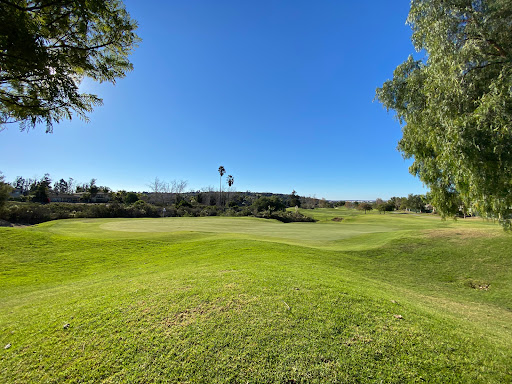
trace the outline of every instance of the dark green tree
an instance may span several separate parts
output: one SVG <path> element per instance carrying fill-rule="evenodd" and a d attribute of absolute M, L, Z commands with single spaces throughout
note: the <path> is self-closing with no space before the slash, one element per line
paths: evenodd
<path fill-rule="evenodd" d="M 46 184 L 42 182 L 39 182 L 36 187 L 34 193 L 32 200 L 34 202 L 45 204 L 49 203 L 50 201 L 48 193 L 48 188 Z"/>
<path fill-rule="evenodd" d="M 64 179 L 60 179 L 59 181 L 54 183 L 53 190 L 55 193 L 60 194 L 64 194 L 69 193 L 68 190 L 68 184 Z"/>
<path fill-rule="evenodd" d="M 379 198 L 377 198 L 375 202 L 375 207 L 378 211 L 384 213 L 385 215 L 385 212 L 393 211 L 395 209 L 395 205 L 393 201 L 391 200 L 385 201 Z"/>
<path fill-rule="evenodd" d="M 402 200 L 406 198 L 399 197 L 393 196 L 395 197 L 391 197 L 389 201 L 387 202 L 393 205 L 393 210 L 399 210 L 403 208 L 401 208 L 402 202 Z"/>
<path fill-rule="evenodd" d="M 421 195 L 409 194 L 406 203 L 406 208 L 415 212 L 423 212 L 425 208 L 425 204 L 424 199 Z"/>
<path fill-rule="evenodd" d="M 99 191 L 99 189 L 97 185 L 96 184 L 96 179 L 92 178 L 90 182 L 85 191 L 89 193 L 91 197 L 95 197 Z"/>
<path fill-rule="evenodd" d="M 116 192 L 111 192 L 110 195 L 111 201 L 119 203 L 126 203 L 126 201 L 127 191 L 123 190 L 120 190 Z"/>
<path fill-rule="evenodd" d="M 252 206 L 257 212 L 261 212 L 267 210 L 271 213 L 275 211 L 285 211 L 285 205 L 282 200 L 276 196 L 268 197 L 264 196 L 260 197 L 253 202 Z"/>
<path fill-rule="evenodd" d="M 82 78 L 87 77 L 100 82 L 106 81 L 115 83 L 116 79 L 123 77 L 133 68 L 127 57 L 139 40 L 134 32 L 137 27 L 136 22 L 131 19 L 121 0 L 0 0 L 0 129 L 4 128 L 10 123 L 19 123 L 21 130 L 33 128 L 39 123 L 46 124 L 46 132 L 52 132 L 53 124 L 65 119 L 71 119 L 74 114 L 87 121 L 87 115 L 94 107 L 102 104 L 102 100 L 95 95 L 78 92 Z"/>
<path fill-rule="evenodd" d="M 425 58 L 419 61 L 411 57 L 396 68 L 393 77 L 377 90 L 377 97 L 388 110 L 394 110 L 399 121 L 403 126 L 403 136 L 398 145 L 405 157 L 415 159 L 409 171 L 420 178 L 431 189 L 432 203 L 442 215 L 457 213 L 459 200 L 488 216 L 496 217 L 508 226 L 512 204 L 512 123 L 512 3 L 508 0 L 412 0 L 408 21 L 413 31 L 412 40 L 417 51 L 425 52 Z"/>
<path fill-rule="evenodd" d="M 12 190 L 12 187 L 7 183 L 5 183 L 4 176 L 2 172 L 0 172 L 0 208 L 1 210 L 4 206 L 6 201 L 7 201 Z"/>
<path fill-rule="evenodd" d="M 20 190 L 21 194 L 29 188 L 28 181 L 21 176 L 17 176 L 13 183 L 12 184 L 13 188 Z"/>
<path fill-rule="evenodd" d="M 52 180 L 49 174 L 47 172 L 41 179 L 39 183 L 44 185 L 48 190 L 52 188 L 51 187 Z"/>
<path fill-rule="evenodd" d="M 127 204 L 133 204 L 139 200 L 139 198 L 137 194 L 133 192 L 128 192 L 124 197 L 124 202 Z"/>
<path fill-rule="evenodd" d="M 291 207 L 300 207 L 301 203 L 300 198 L 297 194 L 295 190 L 293 190 L 290 196 L 289 205 Z"/>
<path fill-rule="evenodd" d="M 357 209 L 362 210 L 363 210 L 366 215 L 367 211 L 371 211 L 373 208 L 372 204 L 371 204 L 367 202 L 362 202 L 357 205 Z"/>

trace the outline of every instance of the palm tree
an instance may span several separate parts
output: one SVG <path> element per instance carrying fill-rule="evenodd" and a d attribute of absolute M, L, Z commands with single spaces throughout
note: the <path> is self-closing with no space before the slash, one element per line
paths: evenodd
<path fill-rule="evenodd" d="M 228 175 L 227 178 L 227 183 L 229 187 L 230 188 L 234 183 L 234 179 L 232 175 Z M 229 194 L 230 190 L 228 189 L 227 205 L 229 205 Z"/>
<path fill-rule="evenodd" d="M 226 172 L 224 167 L 221 165 L 218 169 L 218 171 L 220 175 L 220 182 L 219 199 L 219 206 L 221 206 L 221 202 L 222 184 L 222 177 L 225 173 Z"/>

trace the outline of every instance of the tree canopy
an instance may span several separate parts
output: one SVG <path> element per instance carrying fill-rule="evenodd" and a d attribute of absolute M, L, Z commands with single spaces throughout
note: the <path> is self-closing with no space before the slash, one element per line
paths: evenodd
<path fill-rule="evenodd" d="M 2 172 L 0 172 L 0 210 L 4 205 L 7 200 L 12 189 L 10 185 L 6 183 L 5 184 L 4 176 Z"/>
<path fill-rule="evenodd" d="M 460 201 L 485 215 L 498 218 L 509 226 L 512 203 L 512 4 L 509 0 L 412 0 L 408 21 L 413 31 L 412 40 L 417 51 L 426 55 L 418 61 L 411 56 L 395 69 L 392 80 L 387 81 L 377 91 L 377 97 L 388 110 L 395 110 L 397 118 L 402 125 L 403 136 L 398 145 L 405 157 L 415 159 L 409 171 L 420 178 L 431 190 L 432 203 L 444 215 L 456 213 Z"/>
<path fill-rule="evenodd" d="M 363 210 L 366 215 L 367 210 L 368 211 L 374 210 L 373 209 L 373 205 L 368 202 L 363 202 L 357 205 L 357 209 L 362 210 Z"/>
<path fill-rule="evenodd" d="M 33 128 L 39 123 L 46 124 L 46 132 L 52 132 L 53 124 L 65 119 L 71 119 L 74 114 L 87 121 L 87 113 L 103 102 L 98 96 L 79 92 L 79 86 L 84 76 L 100 82 L 106 81 L 115 83 L 116 79 L 124 77 L 133 67 L 127 58 L 140 38 L 134 33 L 137 23 L 130 17 L 120 0 L 0 0 L 0 129 L 4 129 L 10 123 L 19 123 L 21 130 Z"/>
<path fill-rule="evenodd" d="M 268 197 L 262 196 L 255 200 L 252 205 L 257 212 L 261 212 L 266 210 L 273 211 L 285 211 L 285 205 L 281 199 L 275 196 Z"/>

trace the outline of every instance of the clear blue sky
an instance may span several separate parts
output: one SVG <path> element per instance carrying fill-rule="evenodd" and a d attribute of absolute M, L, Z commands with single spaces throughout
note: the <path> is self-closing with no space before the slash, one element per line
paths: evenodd
<path fill-rule="evenodd" d="M 218 166 L 223 165 L 234 177 L 236 190 L 243 191 L 290 193 L 294 188 L 298 194 L 330 199 L 375 199 L 425 192 L 421 182 L 408 173 L 409 162 L 395 149 L 402 132 L 399 125 L 374 99 L 375 89 L 392 76 L 393 69 L 415 51 L 410 41 L 411 29 L 405 24 L 410 1 L 299 1 L 125 0 L 126 8 L 139 24 L 138 34 L 143 40 L 131 57 L 135 69 L 115 85 L 84 82 L 83 89 L 97 94 L 105 100 L 91 115 L 89 124 L 75 119 L 54 126 L 54 134 L 44 134 L 44 127 L 25 133 L 12 126 L 0 133 L 1 170 L 10 182 L 17 176 L 40 177 L 48 171 L 54 180 L 71 177 L 83 183 L 95 177 L 98 184 L 113 188 L 139 191 L 148 190 L 147 184 L 157 176 L 162 180 L 185 179 L 193 190 L 219 185 Z"/>

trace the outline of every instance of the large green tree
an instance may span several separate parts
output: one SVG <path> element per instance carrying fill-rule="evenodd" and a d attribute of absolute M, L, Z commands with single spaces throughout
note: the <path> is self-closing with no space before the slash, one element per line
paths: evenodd
<path fill-rule="evenodd" d="M 394 71 L 393 79 L 386 82 L 377 91 L 377 97 L 388 110 L 394 110 L 403 130 L 403 136 L 398 145 L 405 157 L 415 159 L 409 171 L 418 177 L 430 188 L 433 205 L 444 215 L 456 213 L 460 200 L 485 215 L 498 218 L 506 225 L 510 225 L 512 199 L 512 1 L 504 0 L 412 0 L 408 21 L 413 31 L 412 40 L 417 51 L 426 55 L 420 60 L 416 60 L 411 56 Z"/>
<path fill-rule="evenodd" d="M 406 207 L 407 208 L 415 212 L 418 212 L 422 213 L 425 208 L 425 203 L 424 199 L 421 195 L 409 194 L 407 198 L 406 205 L 405 203 Z"/>
<path fill-rule="evenodd" d="M 79 86 L 84 76 L 100 82 L 106 81 L 114 83 L 132 69 L 128 56 L 139 39 L 134 32 L 137 27 L 136 23 L 129 15 L 120 0 L 0 0 L 0 129 L 5 129 L 9 123 L 19 123 L 21 130 L 33 128 L 38 123 L 46 124 L 46 132 L 52 132 L 53 123 L 57 123 L 63 119 L 71 119 L 74 113 L 84 120 L 93 107 L 102 104 L 102 100 L 96 95 L 79 92 Z"/>

